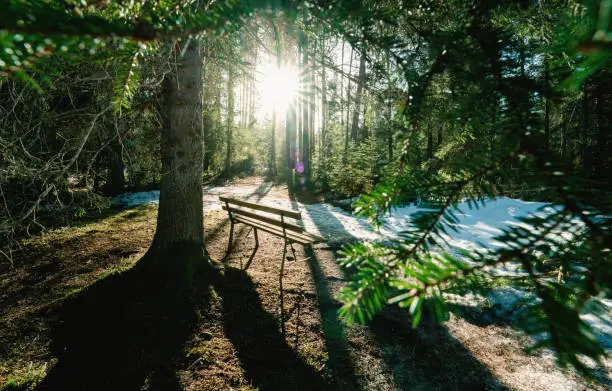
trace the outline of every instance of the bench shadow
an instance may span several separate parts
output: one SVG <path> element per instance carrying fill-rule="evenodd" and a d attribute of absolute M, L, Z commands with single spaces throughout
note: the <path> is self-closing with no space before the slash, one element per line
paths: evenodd
<path fill-rule="evenodd" d="M 397 389 L 414 390 L 466 390 L 505 389 L 487 367 L 483 364 L 442 325 L 431 316 L 424 319 L 418 329 L 412 329 L 411 319 L 407 311 L 394 307 L 388 307 L 371 321 L 366 327 L 384 363 L 389 374 L 393 376 Z M 341 269 L 342 277 L 327 276 L 312 247 L 306 247 L 306 253 L 315 284 L 322 318 L 326 344 L 329 350 L 330 364 L 339 375 L 354 378 L 356 372 L 350 356 L 346 339 L 347 327 L 339 317 L 337 312 L 341 305 L 333 296 L 332 284 L 337 284 L 352 278 L 348 269 Z M 310 216 L 320 232 L 324 233 L 320 218 L 325 219 L 325 226 L 332 226 L 341 231 L 341 235 L 349 241 L 358 241 L 332 213 L 325 216 Z M 290 198 L 294 209 L 298 209 L 299 193 L 290 192 Z M 359 388 L 357 381 L 353 380 L 355 389 Z M 330 246 L 329 250 L 340 249 Z"/>
<path fill-rule="evenodd" d="M 358 378 L 354 361 L 349 349 L 346 336 L 346 326 L 338 316 L 339 302 L 333 298 L 332 290 L 328 283 L 327 279 L 315 252 L 312 246 L 304 246 L 305 252 L 309 268 L 314 281 L 319 311 L 321 318 L 322 328 L 329 359 L 327 364 L 334 374 L 334 389 L 347 390 L 354 390 L 362 388 Z M 291 203 L 293 209 L 298 210 L 297 195 L 290 188 L 289 195 Z"/>
<path fill-rule="evenodd" d="M 278 320 L 264 309 L 253 282 L 246 272 L 232 267 L 226 267 L 224 275 L 218 284 L 217 289 L 220 293 L 223 301 L 224 321 L 224 333 L 230 339 L 234 346 L 245 373 L 245 377 L 253 387 L 263 391 L 268 390 L 323 390 L 330 389 L 329 385 L 318 375 L 312 367 L 305 363 L 287 343 L 278 328 Z"/>
<path fill-rule="evenodd" d="M 206 260 L 202 258 L 194 273 L 189 273 L 189 278 L 193 278 L 192 289 L 187 289 L 185 268 L 178 266 L 194 256 L 176 249 L 163 255 L 146 254 L 133 268 L 121 273 L 112 274 L 93 284 L 65 302 L 51 314 L 52 320 L 51 334 L 52 338 L 51 351 L 58 361 L 36 390 L 179 390 L 180 386 L 175 371 L 185 356 L 182 351 L 197 322 L 199 312 L 208 310 L 209 273 Z M 154 257 L 161 257 L 162 267 L 150 268 Z"/>

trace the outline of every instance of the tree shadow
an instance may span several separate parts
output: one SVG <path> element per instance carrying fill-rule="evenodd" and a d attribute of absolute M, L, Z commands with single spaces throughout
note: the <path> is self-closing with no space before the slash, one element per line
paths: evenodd
<path fill-rule="evenodd" d="M 375 342 L 380 348 L 381 356 L 393 375 L 396 383 L 403 389 L 418 390 L 507 390 L 487 367 L 480 362 L 463 344 L 450 334 L 447 328 L 434 319 L 435 315 L 431 314 L 425 315 L 418 328 L 412 329 L 411 320 L 406 311 L 395 308 L 389 308 L 381 314 L 375 316 L 368 326 L 371 331 Z"/>
<path fill-rule="evenodd" d="M 359 383 L 354 361 L 350 353 L 349 347 L 347 343 L 345 325 L 340 319 L 338 315 L 339 303 L 333 297 L 332 291 L 315 252 L 311 246 L 305 246 L 305 252 L 306 256 L 309 260 L 307 261 L 314 281 L 318 304 L 318 307 L 321 318 L 323 333 L 329 359 L 327 364 L 334 373 L 334 389 L 339 389 L 354 390 L 362 388 Z M 290 188 L 289 193 L 290 200 L 293 208 L 298 209 L 296 199 L 296 195 Z"/>
<path fill-rule="evenodd" d="M 370 331 L 371 339 L 384 362 L 387 370 L 392 373 L 397 387 L 401 389 L 444 390 L 448 389 L 467 390 L 504 389 L 490 370 L 474 357 L 472 353 L 447 331 L 444 326 L 430 317 L 424 320 L 417 330 L 412 329 L 411 319 L 407 311 L 394 307 L 387 307 L 382 315 L 378 315 L 366 327 Z M 342 277 L 327 276 L 312 247 L 306 247 L 306 253 L 315 284 L 322 318 L 326 344 L 329 350 L 330 364 L 341 377 L 354 377 L 355 372 L 346 340 L 347 329 L 337 312 L 341 305 L 333 296 L 332 284 L 351 279 L 350 270 L 342 269 Z M 327 226 L 331 224 L 339 230 L 351 241 L 358 241 L 333 214 L 311 218 L 321 232 L 321 228 L 317 223 L 320 218 L 324 218 Z M 297 209 L 299 194 L 292 192 L 290 196 L 293 207 Z M 354 389 L 360 388 L 355 380 Z"/>
<path fill-rule="evenodd" d="M 329 385 L 307 364 L 289 347 L 285 339 L 279 331 L 277 319 L 266 311 L 263 307 L 252 280 L 246 272 L 232 267 L 226 267 L 224 275 L 218 285 L 218 290 L 221 294 L 223 302 L 225 335 L 232 341 L 245 373 L 245 377 L 253 386 L 260 390 L 319 390 L 330 389 Z"/>
<path fill-rule="evenodd" d="M 212 273 L 208 261 L 198 254 L 202 250 L 189 246 L 178 246 L 162 254 L 148 253 L 130 270 L 111 275 L 91 285 L 72 298 L 66 301 L 52 314 L 51 351 L 58 361 L 39 386 L 37 390 L 176 390 L 181 389 L 174 371 L 184 358 L 182 350 L 198 319 L 198 313 L 208 308 L 209 279 Z"/>

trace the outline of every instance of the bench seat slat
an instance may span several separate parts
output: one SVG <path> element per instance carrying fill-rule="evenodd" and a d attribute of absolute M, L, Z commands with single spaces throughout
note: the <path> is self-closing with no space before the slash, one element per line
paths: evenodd
<path fill-rule="evenodd" d="M 282 229 L 251 219 L 247 217 L 237 216 L 233 218 L 236 222 L 241 222 L 245 224 L 249 225 L 266 232 L 279 236 L 283 237 Z M 302 244 L 311 244 L 317 242 L 316 239 L 305 234 L 299 234 L 291 231 L 287 231 L 286 234 L 287 238 L 295 242 Z"/>
<path fill-rule="evenodd" d="M 292 218 L 297 220 L 301 220 L 301 213 L 293 210 L 286 209 L 263 205 L 253 203 L 233 198 L 225 197 L 222 196 L 218 198 L 223 202 L 226 202 L 230 204 L 234 204 L 240 206 L 274 214 Z"/>

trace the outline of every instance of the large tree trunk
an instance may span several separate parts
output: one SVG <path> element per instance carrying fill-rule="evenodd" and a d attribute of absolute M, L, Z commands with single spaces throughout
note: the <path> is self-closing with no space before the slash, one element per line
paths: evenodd
<path fill-rule="evenodd" d="M 581 140 L 581 149 L 580 153 L 582 161 L 582 168 L 584 173 L 588 176 L 591 174 L 591 154 L 589 142 L 590 119 L 589 116 L 589 102 L 590 96 L 587 87 L 588 83 L 585 81 L 583 89 L 582 107 L 581 130 L 580 134 Z"/>
<path fill-rule="evenodd" d="M 297 129 L 297 104 L 298 100 L 296 96 L 287 108 L 286 115 L 285 150 L 287 166 L 285 175 L 289 186 L 293 187 L 293 169 L 295 168 L 296 160 L 296 151 L 297 147 L 296 143 Z"/>
<path fill-rule="evenodd" d="M 355 105 L 353 113 L 351 132 L 351 139 L 354 141 L 358 141 L 363 138 L 365 138 L 363 134 L 360 138 L 359 131 L 359 115 L 363 92 L 363 88 L 365 83 L 365 57 L 363 53 L 360 56 L 360 60 L 357 89 L 355 99 Z"/>
<path fill-rule="evenodd" d="M 340 100 L 339 98 L 340 106 L 340 119 L 341 127 L 344 127 L 344 102 L 343 104 L 344 96 L 344 76 L 341 72 L 340 77 Z M 343 39 L 342 43 L 341 56 L 341 70 L 344 71 L 344 63 L 345 43 Z"/>
<path fill-rule="evenodd" d="M 323 156 L 327 153 L 328 154 L 332 152 L 327 149 L 327 129 L 328 113 L 327 90 L 327 81 L 325 61 L 325 39 L 321 37 L 321 70 L 322 72 L 321 79 L 321 146 L 319 156 Z"/>
<path fill-rule="evenodd" d="M 203 92 L 203 127 L 204 147 L 203 170 L 206 171 L 211 169 L 213 164 L 213 157 L 216 145 L 215 140 L 215 136 L 213 131 L 215 122 L 215 105 L 216 99 L 215 92 L 218 92 L 218 88 L 213 88 L 216 73 L 211 72 L 210 69 L 204 74 L 204 82 L 207 87 Z M 206 53 L 206 59 L 210 54 L 210 48 Z"/>
<path fill-rule="evenodd" d="M 300 148 L 300 158 L 304 170 L 302 174 L 308 183 L 310 176 L 310 127 L 311 123 L 310 118 L 310 96 L 312 80 L 306 80 L 302 81 L 304 95 L 301 99 L 302 107 L 302 116 L 300 124 L 301 133 Z M 304 75 L 309 75 L 310 73 L 308 61 L 308 39 L 303 30 L 301 32 L 300 38 L 301 64 L 301 73 Z"/>
<path fill-rule="evenodd" d="M 121 141 L 116 137 L 108 146 L 108 181 L 105 186 L 105 194 L 112 196 L 117 195 L 123 192 L 125 187 L 125 181 L 124 172 L 125 168 L 122 156 L 122 146 Z"/>
<path fill-rule="evenodd" d="M 175 71 L 164 82 L 164 100 L 165 108 L 161 142 L 162 160 L 162 178 L 157 226 L 153 244 L 158 249 L 164 251 L 179 245 L 186 248 L 203 248 L 204 242 L 203 234 L 202 179 L 203 154 L 202 145 L 203 134 L 202 121 L 202 63 L 198 40 L 176 42 L 173 49 L 177 56 Z"/>
<path fill-rule="evenodd" d="M 343 161 L 346 163 L 348 159 L 349 135 L 349 117 L 350 113 L 351 89 L 352 61 L 353 63 L 353 48 L 351 47 L 349 66 L 348 76 L 347 99 L 347 111 L 346 109 L 347 114 L 345 132 L 345 140 Z"/>
<path fill-rule="evenodd" d="M 549 61 L 545 60 L 545 71 L 544 80 L 545 84 L 544 88 L 545 98 L 545 116 L 544 120 L 545 146 L 547 152 L 550 148 L 550 113 L 551 109 L 550 96 L 550 78 L 548 62 Z"/>
<path fill-rule="evenodd" d="M 227 129 L 227 143 L 226 156 L 224 168 L 225 173 L 229 172 L 231 166 L 232 154 L 233 131 L 234 125 L 234 75 L 233 71 L 230 66 L 228 73 L 227 92 L 228 96 Z"/>
<path fill-rule="evenodd" d="M 428 160 L 433 158 L 433 133 L 431 127 L 431 125 L 429 125 L 427 131 L 427 140 L 426 155 L 426 159 Z"/>

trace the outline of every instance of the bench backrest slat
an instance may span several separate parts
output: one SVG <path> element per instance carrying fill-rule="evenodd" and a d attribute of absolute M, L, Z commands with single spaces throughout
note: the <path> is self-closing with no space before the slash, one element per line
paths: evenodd
<path fill-rule="evenodd" d="M 270 206 L 257 204 L 233 198 L 225 197 L 222 196 L 218 198 L 223 202 L 227 202 L 229 204 L 234 204 L 240 206 L 274 214 L 299 220 L 301 219 L 301 213 L 299 212 L 287 209 L 272 207 Z"/>
<path fill-rule="evenodd" d="M 264 216 L 260 214 L 243 209 L 230 206 L 229 211 L 233 214 L 241 215 L 261 221 L 282 228 L 283 226 L 288 230 L 299 233 L 303 233 L 304 229 L 298 225 L 281 221 L 275 218 Z M 223 204 L 222 209 L 227 211 L 229 209 Z"/>

